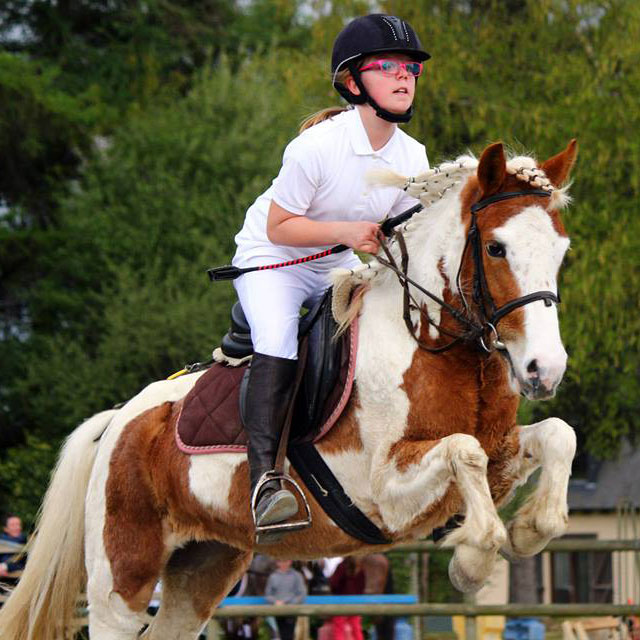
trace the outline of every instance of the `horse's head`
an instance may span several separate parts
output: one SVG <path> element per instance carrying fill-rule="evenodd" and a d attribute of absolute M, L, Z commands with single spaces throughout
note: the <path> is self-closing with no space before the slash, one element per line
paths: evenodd
<path fill-rule="evenodd" d="M 529 158 L 517 158 L 507 161 L 501 143 L 490 145 L 482 154 L 476 173 L 465 185 L 460 195 L 463 219 L 470 231 L 461 269 L 461 289 L 473 312 L 492 335 L 486 336 L 509 362 L 511 387 L 531 399 L 545 399 L 553 396 L 566 368 L 567 355 L 561 340 L 556 305 L 558 298 L 557 274 L 570 242 L 559 216 L 559 208 L 568 199 L 561 187 L 568 177 L 577 153 L 577 144 L 573 140 L 565 150 L 538 166 Z"/>
<path fill-rule="evenodd" d="M 393 285 L 394 272 L 404 286 L 403 317 L 408 329 L 424 351 L 442 352 L 466 342 L 475 348 L 478 343 L 487 351 L 498 350 L 507 361 L 513 390 L 532 399 L 545 399 L 553 396 L 566 368 L 567 355 L 560 337 L 556 305 L 558 301 L 557 274 L 570 243 L 558 212 L 569 200 L 564 184 L 575 161 L 577 146 L 575 139 L 561 152 L 539 165 L 530 157 L 505 158 L 502 143 L 497 143 L 485 148 L 480 161 L 466 155 L 410 178 L 386 170 L 370 172 L 369 178 L 372 183 L 400 188 L 421 201 L 424 209 L 407 222 L 378 259 L 388 270 L 371 269 L 374 275 L 389 273 L 379 281 L 383 287 Z"/>

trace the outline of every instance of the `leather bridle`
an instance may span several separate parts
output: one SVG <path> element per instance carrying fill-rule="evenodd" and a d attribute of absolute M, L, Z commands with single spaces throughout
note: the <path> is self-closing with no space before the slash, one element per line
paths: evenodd
<path fill-rule="evenodd" d="M 393 234 L 400 249 L 401 266 L 398 265 L 383 239 L 382 247 L 387 259 L 378 256 L 377 260 L 396 274 L 403 289 L 403 318 L 408 330 L 421 349 L 433 353 L 440 353 L 448 350 L 461 342 L 472 342 L 477 340 L 480 347 L 487 353 L 506 349 L 498 334 L 497 326 L 500 320 L 518 308 L 542 299 L 547 307 L 560 302 L 560 297 L 551 291 L 538 291 L 511 300 L 500 307 L 496 307 L 487 282 L 482 257 L 482 243 L 480 230 L 477 223 L 478 212 L 496 203 L 519 197 L 550 197 L 550 192 L 543 190 L 533 190 L 520 192 L 500 192 L 483 199 L 471 206 L 471 221 L 456 278 L 456 285 L 464 307 L 463 311 L 454 307 L 420 285 L 407 275 L 409 258 L 404 237 L 398 230 Z M 437 325 L 420 306 L 410 291 L 409 284 L 444 308 L 457 322 L 465 327 L 465 331 L 457 334 L 437 326 L 440 333 L 452 338 L 448 343 L 434 348 L 420 339 L 411 317 L 411 310 L 419 310 L 431 325 Z M 480 321 L 475 320 L 460 284 L 460 276 L 465 256 L 470 246 L 473 252 L 473 301 L 480 314 Z"/>

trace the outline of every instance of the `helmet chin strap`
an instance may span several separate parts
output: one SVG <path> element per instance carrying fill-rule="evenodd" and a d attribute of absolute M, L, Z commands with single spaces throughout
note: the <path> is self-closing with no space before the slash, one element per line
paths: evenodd
<path fill-rule="evenodd" d="M 396 123 L 405 123 L 410 121 L 413 115 L 413 105 L 405 112 L 400 114 L 391 112 L 381 107 L 368 93 L 362 81 L 360 72 L 355 64 L 350 63 L 348 67 L 355 82 L 361 93 L 359 97 L 349 92 L 350 96 L 356 97 L 356 100 L 350 100 L 356 104 L 368 103 L 374 109 L 377 116 L 389 122 Z"/>

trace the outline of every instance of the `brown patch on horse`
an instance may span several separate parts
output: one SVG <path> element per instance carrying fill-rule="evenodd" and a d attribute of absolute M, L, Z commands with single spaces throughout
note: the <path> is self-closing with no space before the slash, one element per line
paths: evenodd
<path fill-rule="evenodd" d="M 249 485 L 247 463 L 243 462 L 235 468 L 232 487 L 227 497 L 228 503 L 227 509 L 216 509 L 202 505 L 189 490 L 189 471 L 192 457 L 179 451 L 175 442 L 174 433 L 175 423 L 179 415 L 180 403 L 176 403 L 170 415 L 165 418 L 152 456 L 149 461 L 154 486 L 160 501 L 160 505 L 170 529 L 183 538 L 198 540 L 216 540 L 227 543 L 234 542 L 233 546 L 247 549 L 251 547 L 253 535 L 248 501 Z M 211 492 L 216 491 L 216 487 L 211 486 Z"/>
<path fill-rule="evenodd" d="M 214 608 L 227 594 L 250 565 L 252 552 L 242 551 L 217 542 L 192 542 L 172 554 L 163 573 L 163 597 L 174 590 L 180 595 L 188 593 L 197 616 L 203 622 L 209 618 Z"/>
<path fill-rule="evenodd" d="M 394 443 L 390 448 L 389 453 L 389 459 L 394 461 L 397 469 L 400 473 L 404 472 L 411 466 L 419 463 L 422 458 L 432 449 L 439 444 L 440 440 L 420 440 L 416 441 L 403 439 Z"/>
<path fill-rule="evenodd" d="M 324 453 L 329 454 L 339 453 L 349 451 L 357 452 L 363 450 L 363 444 L 360 435 L 360 430 L 358 421 L 356 416 L 356 412 L 361 406 L 359 401 L 357 383 L 354 381 L 351 396 L 345 409 L 340 419 L 340 429 L 332 428 L 318 443 L 318 449 Z"/>
<path fill-rule="evenodd" d="M 162 520 L 155 498 L 155 493 L 148 471 L 147 457 L 152 444 L 156 440 L 158 427 L 171 409 L 171 405 L 167 403 L 149 410 L 132 420 L 123 431 L 111 456 L 105 491 L 106 495 L 106 511 L 103 535 L 106 554 L 110 562 L 113 579 L 113 590 L 121 596 L 133 611 L 142 611 L 146 609 L 166 556 L 164 546 Z"/>
<path fill-rule="evenodd" d="M 163 496 L 163 510 L 170 528 L 181 536 L 198 540 L 217 540 L 236 548 L 249 551 L 255 549 L 254 528 L 250 511 L 249 480 L 247 462 L 243 462 L 236 467 L 227 499 L 229 505 L 223 510 L 216 510 L 203 506 L 190 492 L 188 474 L 191 457 L 183 454 L 178 450 L 173 437 L 173 430 L 179 410 L 175 407 L 163 426 L 154 461 L 154 485 L 159 496 Z M 312 512 L 313 528 L 287 534 L 286 544 L 261 545 L 258 549 L 271 555 L 312 559 L 329 547 L 333 555 L 344 555 L 363 548 L 362 544 L 346 534 L 329 519 L 310 493 L 308 493 L 295 470 L 290 469 L 291 476 L 303 487 Z M 348 424 L 347 439 L 340 446 L 362 446 L 358 436 L 354 435 L 353 425 Z M 340 420 L 353 421 L 355 408 L 351 402 Z M 328 438 L 323 438 L 321 447 L 322 451 Z M 329 433 L 342 431 L 342 425 Z M 302 506 L 297 515 L 302 518 Z M 333 444 L 339 445 L 337 438 Z"/>
<path fill-rule="evenodd" d="M 496 506 L 500 506 L 510 495 L 513 485 L 514 479 L 509 470 L 520 450 L 519 429 L 513 428 L 500 442 L 500 446 L 493 453 L 490 457 L 487 474 L 491 495 Z"/>
<path fill-rule="evenodd" d="M 504 152 L 502 143 L 498 142 L 488 146 L 483 152 L 478 165 L 477 174 L 478 180 L 483 192 L 483 197 L 488 197 L 500 191 L 506 175 L 506 166 Z"/>
<path fill-rule="evenodd" d="M 553 210 L 549 212 L 554 230 L 562 237 L 567 237 L 568 235 L 560 214 L 560 212 L 556 210 Z"/>
<path fill-rule="evenodd" d="M 255 550 L 254 528 L 249 505 L 249 476 L 246 461 L 235 467 L 225 509 L 205 506 L 191 493 L 189 483 L 190 456 L 179 451 L 174 438 L 175 423 L 179 414 L 181 402 L 164 404 L 148 411 L 129 423 L 123 432 L 114 453 L 107 492 L 115 496 L 124 493 L 128 498 L 125 508 L 116 508 L 112 497 L 105 532 L 105 540 L 118 591 L 128 602 L 132 601 L 141 584 L 154 584 L 169 552 L 165 547 L 165 540 L 169 533 L 179 540 L 217 541 L 245 552 Z M 365 551 L 369 548 L 345 533 L 331 521 L 304 486 L 295 470 L 291 470 L 292 477 L 303 487 L 312 512 L 313 528 L 287 534 L 286 544 L 262 545 L 256 548 L 275 557 L 315 558 L 320 554 L 345 555 L 358 551 Z M 347 421 L 346 440 L 329 440 L 329 445 L 341 450 L 345 447 L 363 447 L 354 424 L 357 405 L 352 402 L 341 419 Z M 367 512 L 368 516 L 380 525 L 382 520 L 377 512 Z M 211 464 L 216 464 L 214 455 Z"/>
<path fill-rule="evenodd" d="M 492 239 L 494 230 L 501 227 L 517 212 L 527 206 L 536 205 L 546 209 L 547 199 L 536 196 L 527 197 L 527 192 L 534 189 L 513 176 L 507 175 L 499 190 L 507 192 L 522 192 L 522 198 L 495 203 L 490 209 L 478 211 L 477 220 L 482 242 L 481 254 L 489 290 L 497 308 L 523 295 L 509 266 L 508 261 L 502 258 L 493 258 L 486 253 L 485 246 Z M 524 308 L 519 308 L 500 319 L 499 332 L 505 338 L 514 338 L 522 334 L 524 327 Z M 471 220 L 470 207 L 480 196 L 480 184 L 472 178 L 461 192 L 463 219 L 467 231 Z M 473 267 L 472 253 L 469 248 L 462 270 L 462 281 L 469 287 L 472 281 Z M 561 235 L 567 235 L 558 212 L 548 212 L 555 230 Z"/>

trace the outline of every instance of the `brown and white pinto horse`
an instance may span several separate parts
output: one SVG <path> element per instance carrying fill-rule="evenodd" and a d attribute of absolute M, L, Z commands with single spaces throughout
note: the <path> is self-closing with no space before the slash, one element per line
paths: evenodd
<path fill-rule="evenodd" d="M 462 590 L 476 590 L 487 580 L 501 547 L 516 555 L 532 555 L 565 530 L 567 517 L 566 490 L 575 448 L 574 429 L 556 417 L 528 426 L 516 426 L 518 395 L 541 399 L 553 395 L 567 364 L 554 303 L 557 274 L 569 242 L 558 211 L 568 199 L 563 188 L 577 153 L 575 143 L 540 165 L 527 156 L 506 160 L 501 143 L 488 147 L 480 159 L 458 158 L 458 182 L 404 226 L 410 278 L 470 319 L 467 327 L 416 287 L 411 287 L 417 307 L 410 312 L 420 340 L 428 347 L 442 346 L 474 324 L 487 322 L 476 291 L 493 309 L 508 308 L 488 353 L 479 348 L 477 339 L 463 340 L 441 354 L 419 347 L 403 320 L 403 289 L 394 273 L 377 263 L 337 277 L 337 283 L 365 284 L 366 292 L 360 297 L 358 353 L 353 394 L 338 424 L 317 444 L 320 453 L 354 503 L 395 543 L 424 537 L 455 514 L 464 513 L 464 523 L 447 538 L 456 549 L 449 569 L 452 582 Z M 41 519 L 23 579 L 0 614 L 0 635 L 4 640 L 61 638 L 71 624 L 77 599 L 86 579 L 92 640 L 133 640 L 149 620 L 144 613 L 158 579 L 162 579 L 162 605 L 142 637 L 146 639 L 195 639 L 215 607 L 248 566 L 256 548 L 250 511 L 246 456 L 234 453 L 186 456 L 175 447 L 174 428 L 181 401 L 200 373 L 151 384 L 119 410 L 99 414 L 78 427 L 66 442 L 44 504 Z M 313 527 L 287 535 L 280 543 L 258 549 L 275 556 L 299 559 L 380 551 L 351 537 L 335 526 L 309 494 Z M 539 467 L 543 467 L 536 490 L 505 529 L 495 509 Z M 485 201 L 476 216 L 480 242 L 476 256 L 467 241 L 472 205 Z M 431 171 L 422 178 L 424 202 L 440 188 L 446 172 Z M 391 254 L 401 263 L 398 240 L 390 245 Z M 399 180 L 407 189 L 422 180 Z M 486 199 L 504 193 L 518 193 L 506 199 Z M 477 285 L 480 267 L 484 282 Z M 527 304 L 509 305 L 524 298 Z"/>

